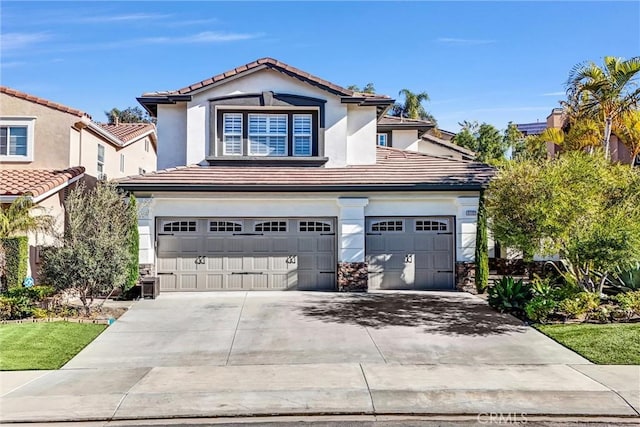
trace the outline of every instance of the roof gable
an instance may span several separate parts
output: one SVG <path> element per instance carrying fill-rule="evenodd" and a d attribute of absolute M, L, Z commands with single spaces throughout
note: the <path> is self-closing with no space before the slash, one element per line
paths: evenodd
<path fill-rule="evenodd" d="M 0 86 L 0 92 L 5 94 L 50 108 L 59 111 L 66 113 L 71 114 L 78 117 L 86 117 L 91 119 L 90 115 L 86 113 L 76 109 L 39 97 L 14 89 L 4 86 Z"/>

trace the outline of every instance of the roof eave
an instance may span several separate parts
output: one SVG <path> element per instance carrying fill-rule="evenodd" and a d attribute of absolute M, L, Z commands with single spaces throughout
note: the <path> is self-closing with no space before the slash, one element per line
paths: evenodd
<path fill-rule="evenodd" d="M 312 185 L 227 185 L 205 184 L 149 184 L 130 182 L 121 182 L 117 185 L 123 189 L 132 192 L 208 192 L 214 191 L 219 192 L 290 192 L 294 193 L 305 192 L 351 192 L 374 191 L 382 192 L 391 191 L 397 192 L 408 191 L 478 191 L 488 186 L 488 180 L 484 182 L 457 184 L 430 184 L 424 183 L 402 184 L 366 184 L 362 185 L 352 184 Z"/>
<path fill-rule="evenodd" d="M 172 95 L 142 96 L 135 99 L 139 102 L 152 117 L 157 117 L 157 106 L 160 104 L 175 104 L 179 102 L 187 102 L 192 100 L 192 95 L 176 94 L 170 94 Z"/>

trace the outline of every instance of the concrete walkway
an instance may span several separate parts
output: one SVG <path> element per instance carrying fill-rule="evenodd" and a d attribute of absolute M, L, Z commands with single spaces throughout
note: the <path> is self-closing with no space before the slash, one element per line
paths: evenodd
<path fill-rule="evenodd" d="M 571 416 L 638 417 L 640 409 L 640 366 L 557 365 L 404 365 L 366 364 L 320 364 L 168 367 L 113 369 L 70 369 L 55 371 L 1 372 L 0 422 L 89 421 L 247 416 L 345 414 L 364 415 L 414 414 L 419 415 L 475 415 L 484 413 Z"/>

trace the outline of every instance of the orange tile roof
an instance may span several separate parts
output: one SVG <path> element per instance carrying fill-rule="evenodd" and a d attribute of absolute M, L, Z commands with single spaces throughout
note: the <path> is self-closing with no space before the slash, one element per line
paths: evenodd
<path fill-rule="evenodd" d="M 211 77 L 209 78 L 174 91 L 151 92 L 143 94 L 143 96 L 174 95 L 178 95 L 187 94 L 229 78 L 260 68 L 270 68 L 319 86 L 340 95 L 352 97 L 390 100 L 389 96 L 358 92 L 340 86 L 280 61 L 269 57 L 265 57 Z"/>
<path fill-rule="evenodd" d="M 20 196 L 28 194 L 35 198 L 65 183 L 70 180 L 83 174 L 86 168 L 82 167 L 74 167 L 65 170 L 43 169 L 18 169 L 8 170 L 4 169 L 0 170 L 0 196 Z"/>
<path fill-rule="evenodd" d="M 155 126 L 151 123 L 129 123 L 109 124 L 100 123 L 99 126 L 106 131 L 112 134 L 124 143 L 128 142 L 142 135 L 155 130 Z"/>
<path fill-rule="evenodd" d="M 289 191 L 315 190 L 322 191 L 329 187 L 348 187 L 354 189 L 372 187 L 413 190 L 423 189 L 453 190 L 462 188 L 467 189 L 479 189 L 488 183 L 495 173 L 494 168 L 482 163 L 448 158 L 388 148 L 378 147 L 376 164 L 330 168 L 320 167 L 262 166 L 258 160 L 253 166 L 200 166 L 196 165 L 174 168 L 123 179 L 118 184 L 124 188 L 138 190 L 149 188 L 160 191 L 178 188 L 184 191 L 212 190 L 210 191 L 261 190 L 266 187 Z"/>
<path fill-rule="evenodd" d="M 51 101 L 32 95 L 4 86 L 0 86 L 0 93 L 4 93 L 11 96 L 29 101 L 60 111 L 74 115 L 80 117 L 87 117 L 91 120 L 91 116 L 86 113 L 76 109 Z"/>

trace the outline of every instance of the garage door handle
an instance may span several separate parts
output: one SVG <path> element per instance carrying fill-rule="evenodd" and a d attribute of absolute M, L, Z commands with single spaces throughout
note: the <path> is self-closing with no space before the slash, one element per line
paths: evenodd
<path fill-rule="evenodd" d="M 232 275 L 251 275 L 249 274 L 261 275 L 264 273 L 262 272 L 231 272 Z"/>
<path fill-rule="evenodd" d="M 321 236 L 332 236 L 336 234 L 337 233 L 320 233 Z"/>
<path fill-rule="evenodd" d="M 158 233 L 158 236 L 174 236 L 174 234 L 172 233 Z"/>
<path fill-rule="evenodd" d="M 176 273 L 170 272 L 158 272 L 157 275 L 173 275 Z"/>
<path fill-rule="evenodd" d="M 323 274 L 335 274 L 335 272 L 333 271 L 321 271 L 318 273 Z"/>
<path fill-rule="evenodd" d="M 261 233 L 233 233 L 233 236 L 262 236 L 265 234 Z"/>
<path fill-rule="evenodd" d="M 437 270 L 437 273 L 454 273 L 454 271 L 452 270 Z"/>
<path fill-rule="evenodd" d="M 366 235 L 382 235 L 382 233 L 366 233 Z"/>
<path fill-rule="evenodd" d="M 441 232 L 437 233 L 437 235 L 451 235 L 454 233 L 452 232 Z"/>

